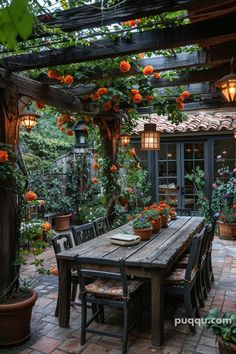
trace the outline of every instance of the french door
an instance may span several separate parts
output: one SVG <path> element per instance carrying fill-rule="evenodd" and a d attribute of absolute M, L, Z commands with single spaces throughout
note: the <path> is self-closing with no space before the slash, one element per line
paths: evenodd
<path fill-rule="evenodd" d="M 206 142 L 203 141 L 199 142 L 190 141 L 192 142 L 161 143 L 161 150 L 157 153 L 157 166 L 156 177 L 157 175 L 156 184 L 156 192 L 158 200 L 163 200 L 174 206 L 184 208 L 189 208 L 192 210 L 196 210 L 197 197 L 193 182 L 189 181 L 186 175 L 192 172 L 198 166 L 205 171 L 205 178 L 208 179 L 207 172 L 204 167 L 207 165 Z"/>

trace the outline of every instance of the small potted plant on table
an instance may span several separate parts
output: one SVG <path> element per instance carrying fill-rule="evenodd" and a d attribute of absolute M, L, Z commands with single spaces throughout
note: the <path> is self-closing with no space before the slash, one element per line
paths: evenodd
<path fill-rule="evenodd" d="M 162 223 L 160 213 L 157 209 L 147 209 L 149 210 L 145 210 L 145 214 L 146 214 L 149 220 L 152 225 L 152 233 L 154 233 L 154 234 L 159 232 L 162 226 Z"/>
<path fill-rule="evenodd" d="M 135 219 L 132 224 L 133 226 L 133 230 L 136 235 L 140 236 L 141 240 L 149 240 L 152 235 L 152 225 L 148 218 L 145 214 L 137 214 Z"/>
<path fill-rule="evenodd" d="M 220 354 L 236 354 L 236 313 L 225 313 L 221 316 L 219 316 L 219 311 L 216 309 L 211 309 L 208 314 L 205 318 L 205 326 L 209 329 L 213 330 L 217 337 L 219 348 Z"/>

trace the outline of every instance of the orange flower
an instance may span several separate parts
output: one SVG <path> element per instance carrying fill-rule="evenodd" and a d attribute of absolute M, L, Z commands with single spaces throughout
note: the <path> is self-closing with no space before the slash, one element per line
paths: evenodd
<path fill-rule="evenodd" d="M 94 184 L 98 183 L 98 181 L 97 177 L 93 177 L 91 180 L 92 183 Z"/>
<path fill-rule="evenodd" d="M 136 152 L 135 148 L 133 148 L 129 151 L 129 155 L 132 156 L 136 156 Z"/>
<path fill-rule="evenodd" d="M 64 132 L 65 131 L 65 127 L 63 125 L 60 129 L 60 131 Z"/>
<path fill-rule="evenodd" d="M 72 136 L 74 134 L 72 130 L 70 129 L 66 131 L 66 133 L 68 136 Z"/>
<path fill-rule="evenodd" d="M 27 201 L 32 201 L 37 200 L 37 196 L 36 193 L 33 192 L 33 191 L 29 191 L 24 194 L 24 199 Z"/>
<path fill-rule="evenodd" d="M 233 209 L 236 209 L 236 204 L 235 202 L 232 206 Z"/>
<path fill-rule="evenodd" d="M 156 79 L 160 79 L 161 76 L 160 75 L 157 71 L 155 74 L 154 72 L 154 78 Z"/>
<path fill-rule="evenodd" d="M 43 109 L 45 107 L 45 103 L 43 102 L 36 101 L 35 104 L 35 106 L 39 109 Z"/>
<path fill-rule="evenodd" d="M 85 115 L 82 116 L 84 117 L 82 117 L 85 124 L 86 122 L 86 125 L 89 121 L 89 117 Z"/>
<path fill-rule="evenodd" d="M 119 105 L 120 104 L 116 103 L 113 108 L 114 112 L 118 112 L 120 109 Z"/>
<path fill-rule="evenodd" d="M 128 221 L 131 221 L 133 218 L 133 216 L 131 215 L 128 216 Z"/>
<path fill-rule="evenodd" d="M 64 78 L 64 83 L 68 85 L 71 85 L 73 83 L 74 79 L 75 78 L 71 75 L 66 75 Z"/>
<path fill-rule="evenodd" d="M 50 274 L 56 276 L 58 275 L 58 269 L 54 266 L 52 266 L 49 271 L 50 271 Z"/>
<path fill-rule="evenodd" d="M 130 71 L 131 65 L 130 66 L 129 62 L 125 61 L 121 61 L 119 67 L 120 71 L 124 73 L 128 72 Z"/>
<path fill-rule="evenodd" d="M 117 171 L 117 167 L 113 164 L 110 168 L 110 170 L 113 174 L 114 173 Z"/>
<path fill-rule="evenodd" d="M 142 95 L 138 94 L 135 94 L 133 97 L 133 101 L 136 103 L 140 103 L 142 100 Z"/>
<path fill-rule="evenodd" d="M 150 65 L 147 66 L 146 65 L 142 71 L 144 75 L 151 75 L 152 74 L 154 69 L 152 69 L 154 68 Z"/>
<path fill-rule="evenodd" d="M 57 70 L 49 70 L 47 74 L 48 77 L 52 79 L 57 79 L 57 78 L 59 74 Z"/>
<path fill-rule="evenodd" d="M 105 111 L 109 111 L 112 107 L 111 101 L 107 101 L 103 103 L 105 104 L 102 105 L 103 110 Z"/>
<path fill-rule="evenodd" d="M 91 97 L 93 101 L 96 101 L 100 99 L 100 95 L 97 94 L 99 93 L 95 93 L 91 95 Z"/>
<path fill-rule="evenodd" d="M 181 97 L 182 95 L 183 99 L 185 99 L 189 97 L 190 95 L 189 91 L 185 90 L 187 91 L 182 92 Z"/>
<path fill-rule="evenodd" d="M 139 90 L 137 89 L 132 89 L 131 91 L 131 95 L 132 94 L 134 95 L 139 94 Z"/>
<path fill-rule="evenodd" d="M 98 163 L 95 161 L 94 161 L 92 165 L 93 170 L 96 171 L 99 167 Z"/>
<path fill-rule="evenodd" d="M 184 98 L 181 96 L 180 96 L 176 98 L 176 101 L 178 104 L 183 102 Z"/>
<path fill-rule="evenodd" d="M 104 87 L 103 88 L 99 88 L 97 91 L 97 94 L 100 96 L 104 94 L 107 94 L 108 93 L 108 89 Z"/>
<path fill-rule="evenodd" d="M 178 103 L 177 108 L 178 110 L 182 110 L 184 107 L 184 103 L 180 103 L 182 102 Z"/>
<path fill-rule="evenodd" d="M 150 95 L 146 96 L 145 98 L 150 102 L 154 100 L 154 96 Z"/>
<path fill-rule="evenodd" d="M 63 114 L 63 118 L 64 122 L 69 122 L 70 118 L 70 115 L 68 114 Z"/>
<path fill-rule="evenodd" d="M 145 55 L 144 53 L 140 53 L 138 54 L 139 58 L 144 59 Z"/>
<path fill-rule="evenodd" d="M 4 162 L 8 161 L 9 157 L 8 156 L 8 152 L 4 150 L 0 150 L 0 163 L 4 163 Z"/>
<path fill-rule="evenodd" d="M 52 229 L 50 228 L 52 228 L 50 223 L 48 222 L 46 222 L 41 225 L 43 230 L 44 231 L 48 231 Z"/>

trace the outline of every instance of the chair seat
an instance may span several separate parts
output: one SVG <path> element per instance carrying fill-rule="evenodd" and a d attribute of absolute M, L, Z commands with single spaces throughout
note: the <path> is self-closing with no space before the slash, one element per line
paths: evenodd
<path fill-rule="evenodd" d="M 183 256 L 175 263 L 175 267 L 178 268 L 186 267 L 189 259 L 189 254 L 187 254 Z"/>
<path fill-rule="evenodd" d="M 165 283 L 170 284 L 183 284 L 185 279 L 185 275 L 186 269 L 182 268 L 174 268 L 170 273 L 169 272 L 165 278 Z"/>
<path fill-rule="evenodd" d="M 114 280 L 108 279 L 101 279 L 99 278 L 97 279 L 91 283 L 86 285 L 85 287 L 87 292 L 95 294 L 99 296 L 117 298 L 121 298 L 123 297 L 123 293 L 121 281 Z M 130 294 L 137 290 L 143 283 L 142 281 L 134 280 L 128 280 L 127 284 L 128 286 L 128 294 Z"/>

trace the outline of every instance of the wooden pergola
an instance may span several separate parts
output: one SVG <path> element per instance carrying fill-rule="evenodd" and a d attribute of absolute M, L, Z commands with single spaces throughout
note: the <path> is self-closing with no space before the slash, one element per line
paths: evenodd
<path fill-rule="evenodd" d="M 35 30 L 28 40 L 31 52 L 18 55 L 9 55 L 5 52 L 1 54 L 0 71 L 0 141 L 10 145 L 14 148 L 18 141 L 20 121 L 17 116 L 24 108 L 24 104 L 31 100 L 42 101 L 59 109 L 80 113 L 86 112 L 81 97 L 95 91 L 99 85 L 99 81 L 108 77 L 119 77 L 123 75 L 133 76 L 139 73 L 137 65 L 133 64 L 128 74 L 123 74 L 117 69 L 104 73 L 99 67 L 86 78 L 81 76 L 76 87 L 65 89 L 58 87 L 54 81 L 42 74 L 37 81 L 19 72 L 42 68 L 47 68 L 52 66 L 79 63 L 143 52 L 152 52 L 170 49 L 171 56 L 158 56 L 140 60 L 136 63 L 141 66 L 150 65 L 157 71 L 182 70 L 178 77 L 170 81 L 164 78 L 150 83 L 163 95 L 165 87 L 176 87 L 183 85 L 192 93 L 191 97 L 198 95 L 199 101 L 193 100 L 186 104 L 185 110 L 212 109 L 217 109 L 230 107 L 223 100 L 214 86 L 214 81 L 229 73 L 231 57 L 236 56 L 236 5 L 235 0 L 162 0 L 134 1 L 128 0 L 114 8 L 101 12 L 101 6 L 93 7 L 87 5 L 55 13 L 50 16 L 39 16 L 37 20 L 41 23 L 45 23 L 52 28 L 59 27 L 62 33 L 74 33 L 91 28 L 99 28 L 105 25 L 111 25 L 123 21 L 152 16 L 159 16 L 163 26 L 139 32 L 132 32 L 128 39 L 122 36 L 114 41 L 110 39 L 100 39 L 91 43 L 90 46 L 76 45 L 64 48 L 40 50 L 32 47 L 31 40 L 36 39 L 49 42 L 53 34 Z M 15 254 L 12 244 L 17 245 L 17 195 L 12 191 L 16 189 L 13 183 L 0 192 L 0 233 L 1 237 L 0 260 L 0 269 L 6 269 L 0 276 L 0 284 L 11 283 L 14 279 L 6 279 L 5 275 L 11 267 Z M 116 115 L 100 116 L 95 118 L 103 138 L 105 154 L 114 160 L 116 156 L 116 137 L 120 129 L 119 120 Z M 188 23 L 179 25 L 168 22 L 162 21 L 163 13 L 185 10 L 188 16 Z M 198 45 L 200 49 L 190 54 L 185 52 L 177 53 L 176 48 L 189 46 Z M 12 252 L 12 256 L 7 265 L 4 258 L 5 252 Z"/>

